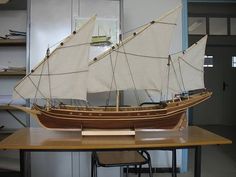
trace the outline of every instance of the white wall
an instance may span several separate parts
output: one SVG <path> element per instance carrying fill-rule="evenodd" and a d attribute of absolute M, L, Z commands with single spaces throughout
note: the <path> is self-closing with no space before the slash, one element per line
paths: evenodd
<path fill-rule="evenodd" d="M 61 0 L 31 0 L 31 7 L 30 14 L 31 24 L 30 33 L 30 68 L 32 68 L 38 63 L 42 60 L 46 53 L 47 48 L 57 43 L 65 37 L 70 34 L 71 30 L 71 20 L 72 16 L 71 7 L 72 3 L 71 0 L 67 1 Z"/>

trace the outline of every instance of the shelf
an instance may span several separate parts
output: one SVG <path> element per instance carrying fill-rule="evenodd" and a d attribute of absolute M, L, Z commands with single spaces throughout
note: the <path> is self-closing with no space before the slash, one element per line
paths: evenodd
<path fill-rule="evenodd" d="M 6 138 L 15 132 L 17 129 L 6 129 L 2 128 L 4 129 L 0 129 L 0 141 Z"/>
<path fill-rule="evenodd" d="M 1 71 L 0 74 L 0 76 L 25 76 L 26 75 L 26 71 Z"/>
<path fill-rule="evenodd" d="M 0 111 L 3 110 L 9 110 L 22 111 L 18 109 L 7 105 L 0 105 Z M 20 105 L 23 106 L 25 105 Z"/>
<path fill-rule="evenodd" d="M 26 39 L 0 39 L 0 46 L 25 46 L 26 44 Z"/>
<path fill-rule="evenodd" d="M 4 105 L 0 105 L 0 110 L 20 110 L 15 108 L 14 108 L 10 106 L 4 106 L 6 105 L 2 106 Z"/>
<path fill-rule="evenodd" d="M 16 131 L 18 130 L 16 129 L 6 129 L 2 128 L 4 129 L 0 129 L 0 134 L 11 134 L 15 132 Z"/>

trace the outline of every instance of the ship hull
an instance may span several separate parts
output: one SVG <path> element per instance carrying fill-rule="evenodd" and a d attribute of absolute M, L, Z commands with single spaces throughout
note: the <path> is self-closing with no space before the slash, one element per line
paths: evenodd
<path fill-rule="evenodd" d="M 52 108 L 48 110 L 38 106 L 34 105 L 32 109 L 38 112 L 36 116 L 42 126 L 49 129 L 73 130 L 84 129 L 138 129 L 143 128 L 166 129 L 183 129 L 186 125 L 186 112 L 187 108 L 191 107 L 199 103 L 204 101 L 210 97 L 212 93 L 208 92 L 203 94 L 199 94 L 192 96 L 188 99 L 180 101 L 181 100 L 177 100 L 170 102 L 168 102 L 164 108 L 159 105 L 150 106 L 139 108 L 141 107 L 121 107 L 117 112 L 115 108 L 97 107 L 88 108 L 64 106 L 56 108 Z"/>
<path fill-rule="evenodd" d="M 166 116 L 165 118 L 152 117 L 148 118 L 149 117 L 143 118 L 134 118 L 130 117 L 129 119 L 95 119 L 97 120 L 87 118 L 87 119 L 82 118 L 78 117 L 74 118 L 68 117 L 53 116 L 42 113 L 43 114 L 38 115 L 38 119 L 43 126 L 50 129 L 62 129 L 66 130 L 73 129 L 71 130 L 82 129 L 131 129 L 146 128 L 165 129 L 169 129 L 182 128 L 182 124 L 185 120 L 185 112 L 180 112 L 173 115 Z M 179 128 L 176 126 L 180 124 Z"/>

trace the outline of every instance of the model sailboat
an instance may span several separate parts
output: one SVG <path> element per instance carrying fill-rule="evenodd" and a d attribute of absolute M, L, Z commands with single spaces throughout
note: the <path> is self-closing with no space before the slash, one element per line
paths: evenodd
<path fill-rule="evenodd" d="M 204 101 L 210 97 L 212 93 L 205 90 L 204 81 L 203 67 L 205 46 L 207 37 L 206 36 L 185 51 L 171 55 L 169 54 L 171 35 L 173 30 L 176 25 L 176 20 L 181 8 L 176 8 L 158 19 L 143 26 L 130 36 L 123 40 L 89 62 L 89 53 L 90 43 L 94 27 L 95 17 L 93 17 L 78 30 L 69 36 L 51 53 L 47 55 L 41 63 L 37 66 L 24 78 L 20 82 L 14 89 L 14 98 L 34 99 L 35 101 L 31 108 L 17 107 L 34 115 L 39 121 L 42 126 L 51 129 L 57 129 L 72 130 L 84 128 L 111 129 L 125 129 L 148 128 L 171 129 L 179 129 L 184 127 L 186 122 L 186 110 L 191 107 Z M 162 95 L 160 102 L 148 105 L 132 106 L 120 106 L 117 100 L 117 106 L 108 106 L 94 107 L 86 105 L 80 106 L 64 104 L 62 100 L 67 99 L 87 100 L 87 93 L 112 92 L 110 91 L 132 90 L 136 91 L 139 90 L 154 90 L 158 92 Z M 45 106 L 39 106 L 37 100 L 46 100 Z M 199 93 L 189 94 L 189 90 L 198 90 L 201 89 Z"/>

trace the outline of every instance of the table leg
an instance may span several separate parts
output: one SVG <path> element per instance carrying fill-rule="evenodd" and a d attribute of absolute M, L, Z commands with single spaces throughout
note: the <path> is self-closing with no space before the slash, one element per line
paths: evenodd
<path fill-rule="evenodd" d="M 195 164 L 194 173 L 194 177 L 201 177 L 201 146 L 196 146 L 195 149 Z"/>
<path fill-rule="evenodd" d="M 172 177 L 177 177 L 176 163 L 176 149 L 172 149 Z"/>
<path fill-rule="evenodd" d="M 21 177 L 29 177 L 31 176 L 30 165 L 30 152 L 28 152 L 24 150 L 20 150 L 20 171 Z"/>
<path fill-rule="evenodd" d="M 20 150 L 20 171 L 21 177 L 25 177 L 25 151 L 24 150 Z"/>

